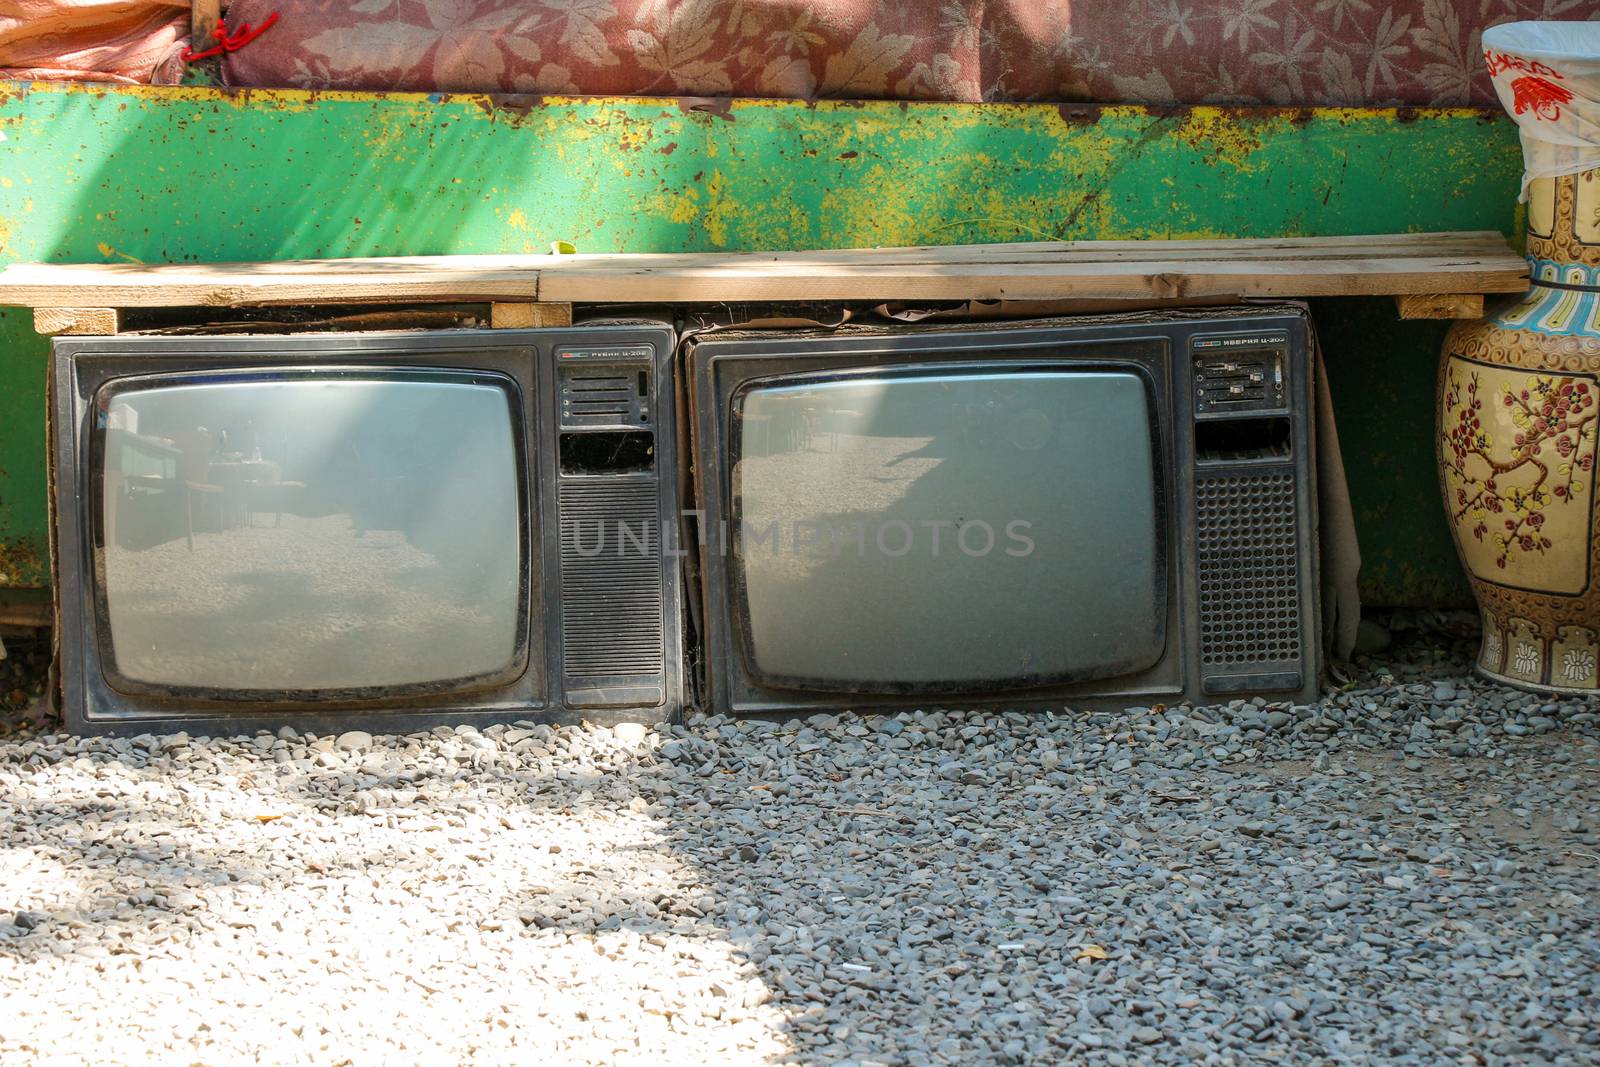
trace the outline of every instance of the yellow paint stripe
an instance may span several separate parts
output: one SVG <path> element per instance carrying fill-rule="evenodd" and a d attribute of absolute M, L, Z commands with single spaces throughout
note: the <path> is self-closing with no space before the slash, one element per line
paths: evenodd
<path fill-rule="evenodd" d="M 1382 107 L 1262 107 L 1109 105 L 1017 103 L 954 103 L 933 101 L 736 99 L 705 101 L 709 111 L 726 107 L 730 112 L 773 109 L 823 114 L 850 113 L 878 118 L 901 112 L 945 113 L 958 118 L 981 115 L 989 123 L 1012 114 L 1021 120 L 1050 114 L 1059 119 L 1063 110 L 1122 117 L 1170 115 L 1199 123 L 1306 118 L 1340 123 L 1378 118 L 1391 121 L 1480 119 L 1487 114 L 1500 115 L 1499 108 L 1455 107 L 1404 108 Z M 0 79 L 0 96 L 23 94 L 80 94 L 121 96 L 144 101 L 216 103 L 234 106 L 275 106 L 299 110 L 323 103 L 376 103 L 494 108 L 509 102 L 537 100 L 542 108 L 628 107 L 678 110 L 698 98 L 650 96 L 519 96 L 515 94 L 283 89 L 279 88 L 224 89 L 201 86 L 163 86 L 53 81 L 24 82 Z"/>

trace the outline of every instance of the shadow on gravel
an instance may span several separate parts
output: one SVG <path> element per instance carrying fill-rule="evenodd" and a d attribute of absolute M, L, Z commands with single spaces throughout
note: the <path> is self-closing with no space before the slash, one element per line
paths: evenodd
<path fill-rule="evenodd" d="M 242 885 L 267 890 L 289 890 L 305 879 L 333 880 L 351 872 L 401 874 L 408 867 L 399 851 L 367 848 L 364 833 L 337 826 L 343 817 L 404 834 L 406 829 L 447 830 L 464 815 L 480 816 L 499 810 L 578 818 L 573 797 L 551 789 L 552 777 L 482 757 L 443 769 L 418 769 L 390 750 L 374 749 L 382 764 L 363 766 L 364 753 L 340 753 L 317 779 L 303 773 L 281 776 L 269 750 L 255 750 L 248 739 L 236 739 L 222 767 L 197 765 L 195 753 L 216 742 L 179 736 L 64 743 L 91 749 L 84 755 L 33 756 L 10 766 L 0 759 L 0 873 L 46 875 L 57 886 L 49 904 L 9 897 L 0 876 L 0 919 L 30 932 L 56 921 L 93 924 L 109 936 L 49 947 L 50 955 L 97 954 L 122 931 L 147 944 L 190 935 L 204 925 L 191 922 L 207 888 Z M 24 958 L 46 946 L 44 939 L 23 936 L 0 941 L 0 953 Z M 515 802 L 483 797 L 482 790 L 499 786 L 514 790 Z M 575 881 L 604 875 L 586 869 L 571 872 Z M 552 886 L 531 890 L 530 899 L 550 895 Z"/>
<path fill-rule="evenodd" d="M 807 1062 L 959 1063 L 1320 1061 L 1367 1057 L 1383 1062 L 1565 1063 L 1600 1055 L 1600 822 L 1600 755 L 1593 702 L 1556 703 L 1467 680 L 1467 643 L 1446 641 L 1369 664 L 1360 687 L 1313 708 L 1245 704 L 1229 709 L 1133 709 L 1127 715 L 824 717 L 801 723 L 707 721 L 667 742 L 633 777 L 678 854 L 691 864 L 715 900 L 711 916 L 750 956 L 783 1016 L 794 1058 Z"/>
<path fill-rule="evenodd" d="M 36 837 L 18 841 L 13 835 L 0 836 L 0 849 L 28 851 L 26 865 L 49 873 L 60 887 L 44 905 L 7 894 L 2 906 L 11 909 L 0 920 L 13 922 L 25 935 L 0 940 L 0 955 L 24 961 L 40 955 L 97 957 L 136 951 L 152 943 L 183 939 L 197 929 L 188 919 L 197 906 L 198 894 L 207 887 L 243 881 L 265 884 L 263 873 L 228 857 L 211 856 L 180 846 L 147 850 L 136 847 L 85 843 L 95 830 L 74 831 L 47 825 L 62 811 L 58 805 L 35 806 L 7 804 L 7 817 L 20 821 L 39 820 L 48 827 Z M 100 827 L 112 826 L 127 832 L 162 829 L 166 820 L 132 818 L 124 808 L 85 806 L 76 814 L 83 819 L 101 818 Z M 58 942 L 26 935 L 53 922 L 91 923 L 98 928 L 95 940 L 76 943 L 63 950 Z M 24 863 L 8 862 L 8 874 L 18 876 Z"/>

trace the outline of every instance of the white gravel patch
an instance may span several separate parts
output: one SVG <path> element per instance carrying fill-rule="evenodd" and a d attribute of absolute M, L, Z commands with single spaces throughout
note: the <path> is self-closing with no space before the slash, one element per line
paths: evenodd
<path fill-rule="evenodd" d="M 821 716 L 802 724 L 695 719 L 669 730 L 515 726 L 403 736 L 88 739 L 29 733 L 0 741 L 0 1063 L 883 1063 L 1264 1063 L 1567 1064 L 1600 1061 L 1600 713 L 1587 701 L 1546 701 L 1463 678 L 1465 645 L 1438 634 L 1395 660 L 1370 661 L 1354 687 L 1311 707 L 1157 708 L 1110 714 Z"/>

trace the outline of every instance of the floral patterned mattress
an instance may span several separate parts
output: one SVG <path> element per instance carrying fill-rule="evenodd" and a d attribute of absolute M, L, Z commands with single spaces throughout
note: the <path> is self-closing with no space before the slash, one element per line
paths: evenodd
<path fill-rule="evenodd" d="M 1492 104 L 1478 39 L 1485 26 L 1514 19 L 1600 19 L 1594 0 L 961 0 L 236 0 L 226 10 L 230 26 L 280 16 L 267 32 L 224 58 L 223 77 L 233 85 L 437 91 L 919 99 L 974 102 L 1007 100 L 1378 105 Z M 0 0 L 0 68 L 33 75 L 175 80 L 173 18 L 186 6 L 169 0 Z"/>

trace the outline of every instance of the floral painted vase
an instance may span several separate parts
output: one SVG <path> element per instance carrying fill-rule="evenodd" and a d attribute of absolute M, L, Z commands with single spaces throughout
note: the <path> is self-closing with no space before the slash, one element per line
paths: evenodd
<path fill-rule="evenodd" d="M 1482 614 L 1483 636 L 1477 667 L 1485 676 L 1523 688 L 1600 693 L 1600 541 L 1595 490 L 1597 427 L 1600 423 L 1600 168 L 1580 174 L 1534 180 L 1530 190 L 1528 247 L 1533 283 L 1526 296 L 1482 320 L 1459 322 L 1446 338 L 1440 376 L 1440 453 L 1445 501 L 1454 536 Z"/>
<path fill-rule="evenodd" d="M 1523 129 L 1528 203 L 1527 248 L 1532 284 L 1527 294 L 1479 320 L 1458 322 L 1446 338 L 1440 370 L 1439 442 L 1443 493 L 1452 531 L 1481 612 L 1483 636 L 1477 663 L 1479 674 L 1520 688 L 1600 694 L 1600 497 L 1595 491 L 1600 403 L 1600 169 L 1568 133 L 1579 117 L 1572 112 L 1593 97 L 1593 64 L 1600 38 L 1588 29 L 1576 35 L 1555 23 L 1520 23 L 1485 33 L 1486 58 L 1504 103 Z M 1558 57 L 1552 45 L 1569 49 Z"/>

